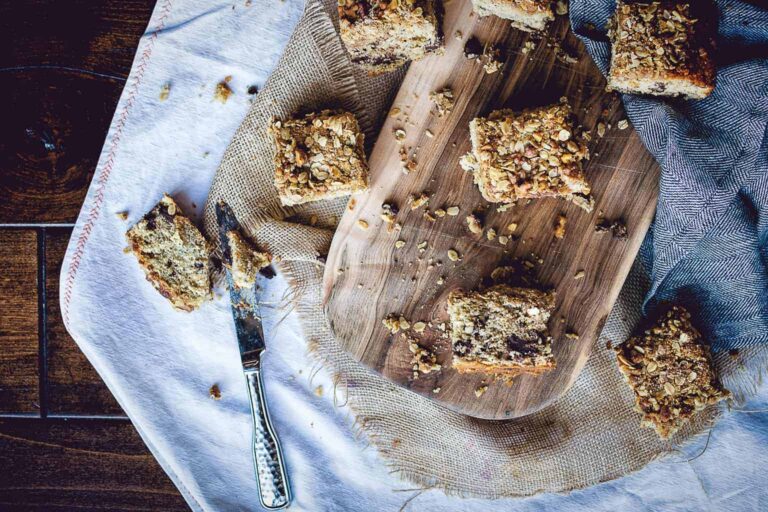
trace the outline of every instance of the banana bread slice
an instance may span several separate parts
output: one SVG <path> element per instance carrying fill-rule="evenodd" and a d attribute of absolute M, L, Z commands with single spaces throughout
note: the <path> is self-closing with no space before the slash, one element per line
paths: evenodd
<path fill-rule="evenodd" d="M 442 37 L 439 11 L 442 7 L 438 0 L 392 0 L 388 2 L 375 0 L 339 0 L 338 10 L 340 21 L 340 34 L 353 62 L 359 65 L 372 74 L 378 74 L 393 70 L 412 60 L 418 60 L 429 54 L 442 49 Z"/>
<path fill-rule="evenodd" d="M 310 113 L 304 116 L 282 120 L 274 119 L 269 127 L 275 144 L 275 185 L 283 205 L 295 205 L 312 201 L 334 198 L 368 190 L 368 168 L 364 147 L 364 136 L 355 117 L 351 112 L 325 110 L 318 113 Z"/>
<path fill-rule="evenodd" d="M 494 15 L 511 21 L 511 25 L 519 29 L 527 31 L 543 31 L 554 18 L 551 0 L 472 0 L 475 12 L 480 16 Z"/>
<path fill-rule="evenodd" d="M 673 307 L 642 335 L 633 337 L 615 348 L 619 368 L 635 395 L 635 409 L 643 415 L 642 425 L 654 428 L 660 437 L 667 439 L 690 420 L 696 412 L 729 397 L 730 393 L 720 384 L 711 360 L 709 347 L 703 343 L 701 335 L 690 322 L 690 314 L 682 307 Z"/>
<path fill-rule="evenodd" d="M 127 231 L 126 236 L 137 259 L 144 271 L 149 282 L 177 309 L 191 312 L 211 297 L 211 270 L 209 258 L 210 247 L 198 228 L 188 219 L 170 196 L 164 195 L 158 204 L 139 221 Z"/>
<path fill-rule="evenodd" d="M 551 349 L 551 338 L 548 331 L 547 324 L 555 302 L 554 294 L 534 289 L 513 287 L 503 284 L 498 284 L 484 291 L 465 292 L 461 289 L 450 293 L 448 300 L 448 310 L 450 321 L 450 333 L 453 350 L 453 367 L 460 373 L 477 372 L 501 376 L 513 376 L 523 373 L 538 374 L 551 370 L 556 366 Z"/>
<path fill-rule="evenodd" d="M 571 109 L 567 102 L 516 113 L 510 110 L 493 111 L 487 118 L 474 118 L 470 124 L 471 152 L 462 158 L 461 166 L 474 174 L 474 180 L 484 198 L 493 203 L 510 203 L 522 198 L 560 197 L 571 201 L 587 211 L 591 211 L 594 204 L 582 167 L 582 161 L 589 158 L 588 149 L 579 136 L 571 120 Z"/>
<path fill-rule="evenodd" d="M 619 92 L 665 96 L 682 96 L 695 99 L 705 98 L 713 91 L 715 84 L 716 66 L 711 56 L 714 47 L 712 29 L 702 5 L 679 1 L 664 0 L 648 2 L 619 2 L 609 33 L 612 44 L 612 57 L 608 83 L 609 87 Z"/>

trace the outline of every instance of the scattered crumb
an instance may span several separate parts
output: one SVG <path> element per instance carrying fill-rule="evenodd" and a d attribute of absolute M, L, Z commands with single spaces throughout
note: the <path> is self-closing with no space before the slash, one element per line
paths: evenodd
<path fill-rule="evenodd" d="M 132 251 L 131 247 L 124 247 L 123 249 L 123 253 L 126 254 L 131 254 L 132 252 Z"/>
<path fill-rule="evenodd" d="M 429 98 L 435 105 L 439 117 L 442 117 L 448 114 L 453 110 L 455 103 L 454 95 L 450 88 L 447 87 L 439 91 L 430 92 Z"/>
<path fill-rule="evenodd" d="M 314 394 L 319 397 L 322 397 L 324 392 L 324 389 L 322 385 L 318 385 L 314 390 Z"/>
<path fill-rule="evenodd" d="M 617 124 L 617 128 L 620 130 L 624 130 L 628 128 L 629 127 L 629 123 L 627 119 L 621 119 Z"/>
<path fill-rule="evenodd" d="M 357 200 L 353 197 L 351 198 L 350 198 L 347 206 L 348 210 L 353 211 L 356 206 L 356 204 Z"/>
<path fill-rule="evenodd" d="M 493 45 L 488 44 L 485 48 L 479 62 L 483 63 L 483 68 L 487 74 L 492 74 L 498 72 L 503 66 L 503 62 L 501 59 L 501 51 Z"/>
<path fill-rule="evenodd" d="M 258 87 L 255 85 L 250 85 L 247 89 L 247 94 L 252 95 L 254 95 L 258 93 Z"/>
<path fill-rule="evenodd" d="M 446 209 L 446 211 L 447 215 L 452 216 L 456 216 L 459 214 L 460 210 L 461 209 L 457 206 L 451 206 Z"/>
<path fill-rule="evenodd" d="M 584 278 L 585 274 L 585 272 L 584 270 L 580 270 L 576 272 L 574 276 L 574 279 L 577 280 Z"/>
<path fill-rule="evenodd" d="M 515 232 L 518 226 L 518 224 L 513 222 L 511 223 L 509 223 L 506 228 L 510 233 Z"/>
<path fill-rule="evenodd" d="M 117 212 L 116 215 L 119 219 L 124 221 L 128 219 L 129 215 L 127 211 L 120 211 L 122 212 Z"/>
<path fill-rule="evenodd" d="M 509 237 L 504 235 L 500 235 L 498 238 L 499 243 L 502 245 L 507 245 L 509 240 Z"/>
<path fill-rule="evenodd" d="M 171 86 L 170 82 L 165 82 L 161 87 L 159 98 L 160 101 L 164 101 L 168 99 L 171 90 Z"/>
<path fill-rule="evenodd" d="M 486 392 L 488 388 L 488 384 L 481 384 L 474 392 L 476 397 L 479 398 Z"/>
<path fill-rule="evenodd" d="M 469 231 L 475 234 L 482 234 L 483 230 L 482 224 L 479 218 L 475 214 L 471 214 L 466 217 L 466 221 L 468 226 Z"/>
<path fill-rule="evenodd" d="M 433 132 L 428 129 L 426 130 L 425 131 L 425 135 L 429 138 L 434 138 L 434 136 Z"/>
<path fill-rule="evenodd" d="M 597 134 L 600 138 L 604 137 L 604 136 L 606 132 L 606 127 L 605 123 L 601 122 L 599 122 L 597 126 Z"/>
<path fill-rule="evenodd" d="M 409 196 L 409 201 L 411 204 L 411 210 L 417 209 L 423 206 L 428 206 L 429 202 L 429 195 L 423 192 L 416 197 L 412 196 Z"/>
<path fill-rule="evenodd" d="M 418 379 L 419 374 L 427 374 L 433 371 L 438 371 L 442 369 L 441 365 L 437 362 L 437 358 L 434 352 L 419 345 L 417 341 L 407 337 L 409 351 L 413 354 L 411 361 L 414 379 Z"/>
<path fill-rule="evenodd" d="M 405 130 L 401 128 L 398 128 L 393 131 L 395 139 L 399 142 L 404 140 L 406 136 L 406 134 Z"/>
<path fill-rule="evenodd" d="M 214 100 L 218 101 L 223 104 L 227 102 L 229 98 L 233 93 L 232 89 L 228 85 L 232 78 L 232 76 L 230 75 L 216 85 L 214 93 Z"/>
<path fill-rule="evenodd" d="M 565 215 L 560 214 L 557 219 L 555 223 L 554 230 L 554 237 L 558 239 L 563 239 L 565 235 L 566 231 L 566 224 L 567 220 Z"/>
<path fill-rule="evenodd" d="M 440 392 L 441 388 L 442 387 L 436 387 L 432 389 L 432 393 L 437 394 Z"/>
<path fill-rule="evenodd" d="M 624 239 L 628 238 L 628 231 L 623 219 L 617 219 L 612 221 L 603 217 L 599 217 L 595 229 L 596 232 L 610 232 L 614 238 L 620 239 Z"/>
<path fill-rule="evenodd" d="M 456 262 L 461 260 L 461 258 L 459 254 L 456 250 L 452 249 L 449 249 L 447 253 L 448 258 L 452 261 Z"/>
<path fill-rule="evenodd" d="M 213 384 L 209 389 L 209 397 L 215 400 L 220 400 L 222 395 L 219 387 L 218 384 Z"/>
<path fill-rule="evenodd" d="M 382 320 L 382 324 L 391 332 L 389 333 L 395 334 L 402 330 L 404 331 L 410 329 L 410 323 L 401 315 L 390 314 Z"/>
<path fill-rule="evenodd" d="M 392 117 L 394 117 L 400 114 L 401 112 L 401 110 L 397 107 L 393 107 L 389 112 L 389 116 Z"/>
<path fill-rule="evenodd" d="M 568 14 L 569 9 L 567 0 L 557 0 L 556 4 L 555 9 L 556 14 L 562 16 Z"/>
<path fill-rule="evenodd" d="M 460 40 L 463 38 L 463 34 L 460 30 L 456 30 L 454 34 L 455 39 Z"/>
<path fill-rule="evenodd" d="M 403 240 L 397 240 L 395 243 L 395 248 L 399 249 L 405 246 L 406 244 L 407 243 Z"/>
<path fill-rule="evenodd" d="M 489 241 L 493 241 L 496 237 L 496 230 L 492 228 L 489 228 L 486 233 L 486 236 Z"/>
<path fill-rule="evenodd" d="M 359 227 L 364 230 L 367 230 L 369 227 L 369 223 L 366 221 L 362 219 L 359 219 L 357 222 L 358 227 Z"/>
<path fill-rule="evenodd" d="M 579 339 L 579 335 L 576 333 L 572 331 L 567 331 L 565 334 L 566 338 L 572 340 L 577 340 Z"/>
<path fill-rule="evenodd" d="M 522 54 L 527 54 L 531 52 L 531 51 L 535 49 L 535 44 L 531 41 L 526 41 L 523 46 L 521 50 Z"/>
<path fill-rule="evenodd" d="M 426 328 L 426 323 L 421 321 L 420 321 L 413 323 L 413 330 L 418 333 L 423 333 Z"/>

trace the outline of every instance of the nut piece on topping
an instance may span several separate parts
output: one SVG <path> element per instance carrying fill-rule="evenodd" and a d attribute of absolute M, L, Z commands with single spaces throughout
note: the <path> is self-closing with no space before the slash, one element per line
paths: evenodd
<path fill-rule="evenodd" d="M 282 204 L 289 206 L 318 200 L 329 199 L 368 190 L 368 167 L 363 145 L 364 136 L 354 115 L 348 112 L 326 110 L 301 117 L 284 120 L 274 119 L 269 128 L 275 144 L 275 182 Z"/>
<path fill-rule="evenodd" d="M 452 291 L 448 298 L 448 312 L 450 319 L 450 332 L 453 349 L 453 367 L 460 373 L 478 372 L 492 375 L 509 377 L 524 373 L 539 374 L 554 368 L 555 364 L 551 349 L 551 339 L 546 324 L 555 305 L 554 294 L 527 288 L 517 288 L 499 283 L 484 291 L 466 292 L 462 290 Z"/>
<path fill-rule="evenodd" d="M 270 265 L 271 261 L 271 256 L 269 253 L 257 251 L 251 243 L 245 239 L 236 231 L 228 231 L 227 236 L 232 262 L 228 265 L 234 284 L 240 288 L 250 288 L 255 284 L 257 276 L 259 270 Z"/>
<path fill-rule="evenodd" d="M 126 232 L 126 237 L 148 280 L 176 309 L 186 311 L 194 310 L 211 297 L 211 288 L 209 252 L 209 245 L 195 225 L 188 219 L 170 196 L 164 195 L 158 204 L 131 228 Z"/>
<path fill-rule="evenodd" d="M 512 203 L 521 198 L 561 197 L 571 201 L 587 211 L 591 211 L 594 203 L 582 169 L 582 161 L 589 158 L 587 147 L 577 135 L 571 120 L 571 109 L 565 100 L 558 104 L 526 111 L 517 114 L 509 110 L 494 111 L 486 118 L 474 118 L 470 124 L 472 150 L 459 161 L 464 169 L 474 173 L 474 180 L 485 200 L 495 203 Z"/>
<path fill-rule="evenodd" d="M 548 0 L 472 0 L 475 12 L 480 16 L 494 15 L 498 17 L 510 20 L 513 27 L 526 31 L 543 31 L 554 18 L 554 13 L 552 9 L 552 2 Z"/>
<path fill-rule="evenodd" d="M 443 40 L 438 13 L 440 8 L 438 0 L 392 0 L 388 2 L 375 0 L 338 0 L 340 35 L 350 55 L 352 62 L 359 65 L 371 74 L 378 74 L 393 70 L 412 60 L 418 60 L 431 53 L 442 51 Z"/>
<path fill-rule="evenodd" d="M 613 50 L 608 83 L 610 88 L 623 93 L 644 94 L 667 96 L 682 96 L 695 99 L 705 98 L 713 91 L 715 84 L 716 67 L 713 59 L 713 27 L 708 21 L 709 16 L 704 11 L 706 2 L 686 2 L 671 0 L 647 2 L 619 2 L 609 32 Z"/>
<path fill-rule="evenodd" d="M 730 393 L 721 386 L 711 360 L 709 347 L 704 344 L 700 334 L 691 323 L 689 314 L 683 307 L 673 307 L 641 336 L 635 336 L 615 348 L 619 368 L 635 395 L 635 409 L 643 415 L 642 425 L 655 429 L 661 438 L 668 438 L 685 425 L 696 412 L 729 397 Z"/>

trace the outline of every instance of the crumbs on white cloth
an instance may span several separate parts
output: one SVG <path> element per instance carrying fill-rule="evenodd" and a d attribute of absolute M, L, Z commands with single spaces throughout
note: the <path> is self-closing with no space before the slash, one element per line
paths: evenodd
<path fill-rule="evenodd" d="M 249 89 L 262 86 L 302 11 L 299 0 L 263 0 L 227 2 L 216 0 L 159 0 L 122 96 L 62 269 L 62 300 L 69 331 L 110 388 L 156 458 L 195 511 L 259 510 L 251 453 L 251 417 L 228 305 L 222 294 L 193 313 L 176 312 L 146 281 L 135 260 L 122 255 L 126 226 L 133 223 L 168 191 L 190 212 L 200 212 L 220 158 L 248 108 Z M 405 510 L 444 511 L 533 510 L 612 510 L 639 511 L 665 509 L 672 503 L 680 510 L 749 510 L 768 500 L 764 476 L 754 468 L 768 465 L 768 419 L 766 414 L 729 414 L 718 423 L 704 454 L 688 463 L 655 463 L 630 476 L 566 495 L 545 495 L 524 499 L 485 500 L 452 498 L 439 491 L 411 491 L 391 474 L 375 453 L 355 436 L 350 411 L 345 407 L 333 408 L 334 381 L 322 371 L 309 382 L 311 364 L 295 315 L 268 308 L 264 313 L 268 350 L 264 363 L 270 410 L 284 449 L 295 498 L 291 511 L 398 510 L 411 498 Z M 280 277 L 268 283 L 266 304 L 279 304 L 286 285 Z M 234 92 L 224 105 L 214 100 L 214 86 L 231 74 L 229 85 Z M 744 407 L 760 410 L 768 406 L 768 393 L 764 391 Z M 223 390 L 220 401 L 210 399 L 211 382 Z M 158 94 L 171 82 L 170 94 L 162 101 Z M 691 458 L 704 448 L 704 439 L 692 448 Z M 320 385 L 326 390 L 320 397 L 313 390 Z M 117 215 L 128 211 L 127 222 Z"/>

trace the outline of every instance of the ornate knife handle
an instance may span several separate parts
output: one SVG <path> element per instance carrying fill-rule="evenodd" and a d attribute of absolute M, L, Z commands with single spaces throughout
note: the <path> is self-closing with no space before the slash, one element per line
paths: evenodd
<path fill-rule="evenodd" d="M 290 503 L 291 495 L 285 466 L 279 442 L 272 426 L 266 404 L 260 367 L 251 367 L 244 370 L 247 381 L 254 425 L 253 446 L 254 461 L 259 487 L 261 505 L 267 509 L 275 510 L 286 508 Z"/>

